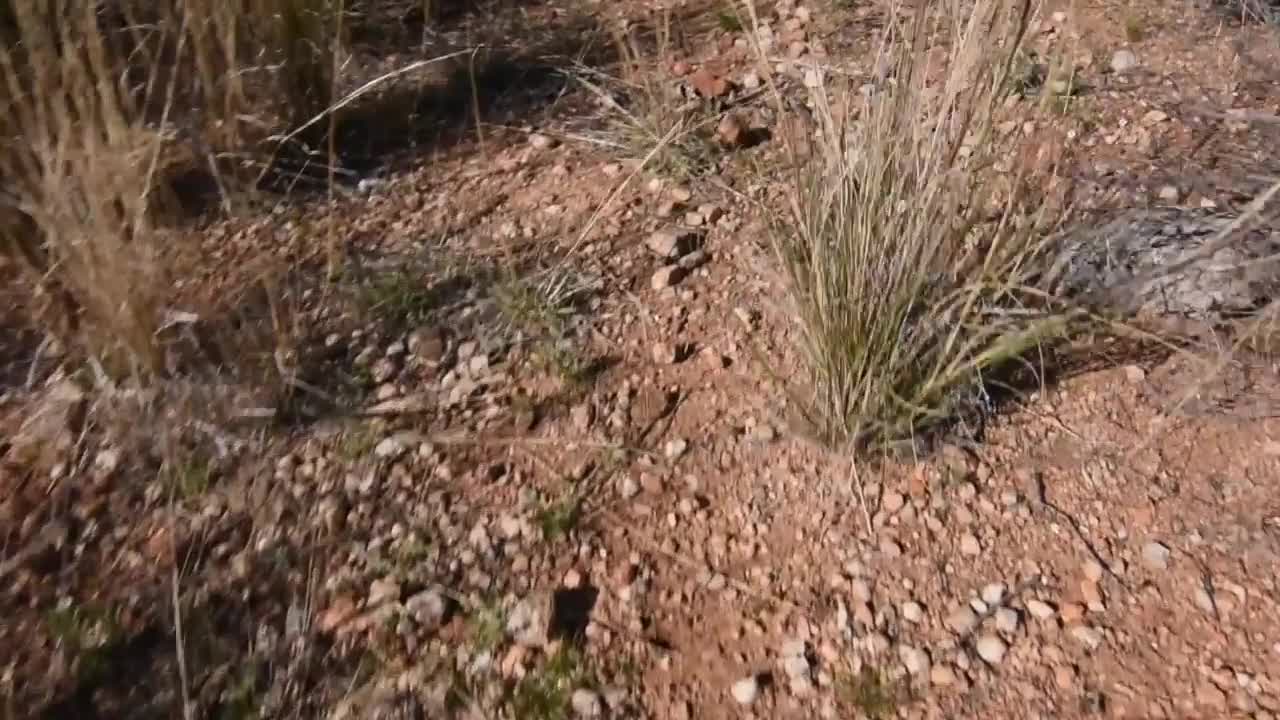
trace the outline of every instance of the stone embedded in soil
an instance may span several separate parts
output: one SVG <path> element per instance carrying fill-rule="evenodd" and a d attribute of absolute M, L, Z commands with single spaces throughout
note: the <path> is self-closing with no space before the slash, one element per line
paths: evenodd
<path fill-rule="evenodd" d="M 1207 614 L 1212 615 L 1216 614 L 1216 606 L 1212 596 L 1208 590 L 1202 585 L 1198 584 L 1195 588 L 1194 593 L 1194 600 L 1197 607 Z"/>
<path fill-rule="evenodd" d="M 519 601 L 508 616 L 505 628 L 507 634 L 516 644 L 531 648 L 539 648 L 546 644 L 551 613 L 550 598 L 542 594 L 536 594 Z"/>
<path fill-rule="evenodd" d="M 986 662 L 993 665 L 999 664 L 1004 658 L 1007 651 L 1007 645 L 1001 638 L 993 634 L 986 634 L 977 639 L 975 644 L 975 648 L 979 656 Z"/>
<path fill-rule="evenodd" d="M 664 365 L 675 364 L 679 358 L 676 346 L 671 343 L 659 341 L 652 346 L 652 357 L 655 363 Z"/>
<path fill-rule="evenodd" d="M 433 589 L 420 592 L 407 599 L 404 604 L 406 610 L 422 629 L 429 631 L 433 631 L 439 628 L 445 619 L 448 609 L 447 599 L 437 590 Z"/>
<path fill-rule="evenodd" d="M 927 651 L 908 645 L 900 645 L 898 649 L 899 658 L 908 673 L 914 676 L 918 676 L 929 672 L 931 661 Z"/>
<path fill-rule="evenodd" d="M 946 622 L 947 627 L 957 634 L 965 634 L 972 631 L 979 624 L 979 619 L 977 615 L 969 606 L 965 605 L 958 608 L 947 617 Z"/>
<path fill-rule="evenodd" d="M 576 716 L 582 718 L 600 718 L 603 714 L 603 704 L 599 694 L 587 688 L 579 688 L 573 692 L 570 703 Z"/>
<path fill-rule="evenodd" d="M 995 615 L 997 628 L 1002 632 L 1008 634 L 1012 634 L 1016 632 L 1019 626 L 1019 616 L 1016 610 L 1006 607 L 1002 607 L 997 610 Z"/>
<path fill-rule="evenodd" d="M 1148 543 L 1143 547 L 1142 554 L 1144 564 L 1149 568 L 1153 570 L 1167 570 L 1170 556 L 1170 552 L 1169 548 L 1161 543 L 1152 541 Z"/>
<path fill-rule="evenodd" d="M 954 669 L 949 664 L 939 664 L 932 667 L 930 671 L 930 682 L 934 685 L 946 687 L 956 684 L 958 678 Z"/>
<path fill-rule="evenodd" d="M 897 542 L 889 539 L 884 539 L 879 545 L 880 552 L 888 558 L 898 558 L 902 553 L 902 548 Z"/>
<path fill-rule="evenodd" d="M 367 601 L 368 607 L 375 607 L 387 602 L 398 602 L 401 594 L 401 587 L 399 583 L 389 579 L 376 579 L 371 583 Z"/>
<path fill-rule="evenodd" d="M 1026 606 L 1029 613 L 1038 620 L 1046 620 L 1051 618 L 1057 613 L 1052 605 L 1037 599 L 1027 601 Z"/>
<path fill-rule="evenodd" d="M 672 228 L 666 228 L 654 232 L 646 240 L 646 246 L 652 253 L 664 259 L 675 259 L 695 250 L 697 234 L 689 231 Z"/>
<path fill-rule="evenodd" d="M 656 291 L 660 291 L 676 285 L 682 280 L 686 271 L 680 265 L 669 265 L 658 269 L 653 275 L 651 279 L 651 288 Z"/>
<path fill-rule="evenodd" d="M 909 622 L 914 623 L 920 623 L 924 616 L 923 607 L 918 602 L 910 601 L 903 604 L 901 611 L 902 617 Z"/>
<path fill-rule="evenodd" d="M 981 546 L 977 537 L 969 533 L 965 533 L 960 540 L 960 550 L 964 555 L 975 556 L 981 553 Z"/>
<path fill-rule="evenodd" d="M 640 491 L 640 483 L 629 473 L 624 473 L 618 479 L 618 491 L 622 498 L 629 499 L 636 496 Z"/>
<path fill-rule="evenodd" d="M 1110 64 L 1111 69 L 1117 73 L 1124 73 L 1135 68 L 1138 63 L 1136 55 L 1131 51 L 1127 49 L 1119 49 L 1112 56 Z"/>
<path fill-rule="evenodd" d="M 882 506 L 885 511 L 891 514 L 896 513 L 905 505 L 905 497 L 900 493 L 891 491 L 886 493 L 882 502 Z"/>
<path fill-rule="evenodd" d="M 1091 627 L 1083 625 L 1079 625 L 1072 628 L 1070 632 L 1073 638 L 1090 650 L 1096 649 L 1101 645 L 1103 638 L 1101 631 Z"/>
<path fill-rule="evenodd" d="M 753 675 L 739 680 L 732 685 L 731 690 L 731 694 L 735 701 L 742 705 L 750 705 L 754 703 L 759 696 L 760 688 L 758 679 Z"/>
<path fill-rule="evenodd" d="M 1002 583 L 990 583 L 983 587 L 981 594 L 983 601 L 989 605 L 994 606 L 1000 605 L 1003 601 L 1006 590 L 1006 586 Z"/>
<path fill-rule="evenodd" d="M 528 138 L 529 144 L 536 149 L 543 150 L 553 148 L 556 144 L 556 140 L 548 136 L 538 133 L 533 133 Z"/>

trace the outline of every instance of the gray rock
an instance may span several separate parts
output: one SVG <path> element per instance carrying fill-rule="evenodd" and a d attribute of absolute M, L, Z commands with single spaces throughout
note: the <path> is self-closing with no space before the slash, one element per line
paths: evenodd
<path fill-rule="evenodd" d="M 983 601 L 989 605 L 994 606 L 1000 605 L 1003 601 L 1006 590 L 1006 586 L 1002 583 L 991 583 L 983 587 L 981 594 Z"/>
<path fill-rule="evenodd" d="M 930 669 L 931 661 L 928 653 L 921 649 L 908 645 L 900 645 L 898 649 L 899 658 L 904 666 L 912 676 L 927 675 Z"/>
<path fill-rule="evenodd" d="M 662 258 L 673 259 L 678 257 L 679 235 L 675 230 L 665 229 L 654 232 L 646 241 L 646 245 L 651 252 Z"/>
<path fill-rule="evenodd" d="M 1105 221 L 1073 229 L 1059 236 L 1049 270 L 1042 279 L 1044 289 L 1100 309 L 1121 314 L 1212 321 L 1252 313 L 1280 294 L 1280 262 L 1255 262 L 1280 252 L 1280 231 L 1261 227 L 1239 227 L 1231 241 L 1173 271 L 1172 267 L 1201 250 L 1232 222 L 1232 218 L 1206 209 L 1140 209 L 1122 212 Z"/>
<path fill-rule="evenodd" d="M 1137 67 L 1138 61 L 1135 54 L 1131 51 L 1127 49 L 1120 49 L 1113 54 L 1110 64 L 1112 70 L 1117 73 L 1125 73 Z"/>
<path fill-rule="evenodd" d="M 792 680 L 807 679 L 811 673 L 812 669 L 810 662 L 804 655 L 789 656 L 784 658 L 782 663 L 783 669 L 788 678 Z"/>
<path fill-rule="evenodd" d="M 508 636 L 519 645 L 532 648 L 539 648 L 547 644 L 551 612 L 550 598 L 543 594 L 536 594 L 519 601 L 508 616 L 505 629 Z"/>
<path fill-rule="evenodd" d="M 571 694 L 571 706 L 576 716 L 582 718 L 600 718 L 603 714 L 603 704 L 599 694 L 589 689 L 579 688 Z"/>
<path fill-rule="evenodd" d="M 1014 634 L 1018 629 L 1020 621 L 1018 612 L 1010 608 L 1002 607 L 996 611 L 995 619 L 997 628 L 1002 632 L 1008 634 Z"/>
<path fill-rule="evenodd" d="M 1161 543 L 1153 541 L 1148 543 L 1143 547 L 1142 554 L 1144 564 L 1149 568 L 1155 570 L 1167 570 L 1170 556 L 1170 552 L 1169 548 Z"/>
<path fill-rule="evenodd" d="M 407 599 L 404 604 L 406 610 L 422 629 L 429 631 L 434 631 L 442 625 L 448 610 L 448 600 L 437 590 L 433 589 L 420 592 Z"/>

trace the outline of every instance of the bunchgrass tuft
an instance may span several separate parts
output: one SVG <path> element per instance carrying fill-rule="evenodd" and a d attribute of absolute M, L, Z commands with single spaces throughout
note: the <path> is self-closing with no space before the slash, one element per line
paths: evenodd
<path fill-rule="evenodd" d="M 1049 168 L 1035 172 L 1013 168 L 1011 138 L 997 131 L 998 115 L 1013 84 L 1015 63 L 1032 13 L 1030 0 L 1009 4 L 995 0 L 947 1 L 933 13 L 915 12 L 914 17 L 886 28 L 874 66 L 882 70 L 876 82 L 858 89 L 841 89 L 824 80 L 810 91 L 819 138 L 812 158 L 796 163 L 783 217 L 775 225 L 773 246 L 784 268 L 813 394 L 803 405 L 814 436 L 835 447 L 865 449 L 911 438 L 971 407 L 986 382 L 1068 327 L 1068 317 L 1043 310 L 1031 285 L 1046 248 L 1045 227 L 1053 218 L 1035 189 L 1052 180 Z"/>
<path fill-rule="evenodd" d="M 580 65 L 576 70 L 576 77 L 602 108 L 604 123 L 600 141 L 634 161 L 646 157 L 651 170 L 684 178 L 698 176 L 714 166 L 716 148 L 712 136 L 717 117 L 702 100 L 681 96 L 678 79 L 671 71 L 677 49 L 672 39 L 670 11 L 664 11 L 651 27 L 611 26 L 610 31 L 619 60 L 611 73 Z"/>

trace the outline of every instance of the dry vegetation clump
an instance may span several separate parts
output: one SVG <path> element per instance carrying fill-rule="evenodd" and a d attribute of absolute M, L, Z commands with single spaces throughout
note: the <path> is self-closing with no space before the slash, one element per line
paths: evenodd
<path fill-rule="evenodd" d="M 1052 183 L 1052 174 L 998 173 L 992 168 L 1013 149 L 996 128 L 998 112 L 1011 87 L 1012 69 L 1032 14 L 1031 0 L 1010 5 L 992 0 L 956 2 L 887 27 L 874 67 L 881 69 L 877 81 L 860 89 L 838 88 L 825 80 L 811 91 L 820 138 L 813 160 L 799 163 L 773 243 L 788 279 L 813 390 L 806 412 L 816 434 L 829 444 L 864 448 L 905 439 L 949 418 L 982 392 L 986 384 L 1043 342 L 1064 333 L 1071 317 L 1047 308 L 1032 286 L 1047 247 L 1046 230 L 1055 220 L 1037 190 Z M 931 46 L 945 48 L 943 56 L 929 51 Z"/>
<path fill-rule="evenodd" d="M 166 226 L 178 204 L 173 188 L 178 177 L 194 172 L 209 174 L 225 194 L 231 185 L 251 181 L 272 128 L 321 112 L 329 103 L 342 13 L 340 0 L 276 0 L 246 4 L 214 2 L 115 2 L 10 0 L 0 10 L 0 173 L 6 188 L 0 199 L 0 247 L 44 298 L 34 322 L 52 331 L 67 349 L 78 351 L 117 377 L 158 375 L 165 370 L 165 356 L 157 339 L 172 278 L 182 272 L 166 254 Z"/>

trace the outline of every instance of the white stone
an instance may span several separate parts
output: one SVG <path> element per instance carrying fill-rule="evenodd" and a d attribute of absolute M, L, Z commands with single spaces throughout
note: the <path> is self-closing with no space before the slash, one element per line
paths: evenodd
<path fill-rule="evenodd" d="M 1002 583 L 997 582 L 988 584 L 982 589 L 981 596 L 984 602 L 992 606 L 998 606 L 1003 602 L 1006 589 L 1006 586 Z"/>
<path fill-rule="evenodd" d="M 923 608 L 918 602 L 910 601 L 903 604 L 901 611 L 902 617 L 907 621 L 913 623 L 919 623 L 923 618 Z"/>
<path fill-rule="evenodd" d="M 732 685 L 731 690 L 731 694 L 735 701 L 742 705 L 749 705 L 755 702 L 759 695 L 759 682 L 755 676 L 750 676 L 739 680 Z"/>
<path fill-rule="evenodd" d="M 999 664 L 1003 659 L 1007 651 L 1007 645 L 1002 639 L 993 634 L 985 634 L 977 640 L 975 647 L 978 654 L 984 661 L 992 665 Z"/>
<path fill-rule="evenodd" d="M 1000 607 L 996 612 L 995 616 L 997 628 L 1002 632 L 1008 634 L 1012 634 L 1016 632 L 1019 626 L 1019 616 L 1016 610 L 1005 607 Z"/>
<path fill-rule="evenodd" d="M 1049 604 L 1037 599 L 1032 599 L 1027 602 L 1026 606 L 1029 613 L 1038 620 L 1045 620 L 1053 618 L 1056 614 L 1056 610 Z"/>
<path fill-rule="evenodd" d="M 576 715 L 581 718 L 600 718 L 603 713 L 603 705 L 599 694 L 589 689 L 579 688 L 572 693 L 571 700 L 571 705 Z"/>

